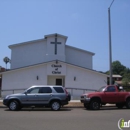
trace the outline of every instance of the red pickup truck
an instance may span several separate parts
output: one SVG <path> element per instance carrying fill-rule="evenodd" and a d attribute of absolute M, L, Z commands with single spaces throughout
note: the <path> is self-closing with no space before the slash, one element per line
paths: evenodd
<path fill-rule="evenodd" d="M 90 93 L 88 93 L 81 95 L 80 101 L 82 102 L 80 103 L 84 103 L 84 107 L 87 109 L 97 110 L 101 108 L 100 107 L 101 105 L 105 105 L 106 103 L 115 104 L 117 104 L 115 105 L 119 108 L 123 108 L 125 105 L 129 110 L 130 108 L 130 92 L 125 92 L 123 89 L 123 87 L 120 87 L 112 85 L 108 85 L 108 86 L 101 87 L 98 91 Z"/>

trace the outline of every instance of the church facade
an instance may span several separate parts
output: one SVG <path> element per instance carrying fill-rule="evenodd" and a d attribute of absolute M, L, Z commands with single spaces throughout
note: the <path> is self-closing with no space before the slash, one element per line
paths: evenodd
<path fill-rule="evenodd" d="M 48 35 L 45 35 L 43 39 L 40 39 L 32 41 L 21 43 L 10 45 L 9 47 L 11 50 L 11 67 L 10 71 L 3 72 L 2 75 L 2 90 L 15 89 L 25 89 L 33 85 L 61 85 L 69 89 L 72 94 L 72 89 L 73 91 L 73 96 L 78 96 L 84 92 L 78 90 L 81 88 L 88 89 L 98 89 L 102 86 L 106 85 L 107 77 L 107 75 L 98 72 L 93 70 L 93 59 L 94 53 L 84 50 L 70 46 L 66 45 L 67 37 L 60 34 L 52 34 Z M 3 90 L 3 95 L 5 95 L 4 91 Z M 77 92 L 74 88 L 76 89 L 77 87 Z"/>

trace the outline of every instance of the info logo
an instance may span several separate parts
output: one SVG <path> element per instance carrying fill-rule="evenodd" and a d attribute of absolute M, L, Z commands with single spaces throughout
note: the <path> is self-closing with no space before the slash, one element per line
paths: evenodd
<path fill-rule="evenodd" d="M 130 128 L 130 120 L 126 121 L 122 118 L 120 120 L 119 118 L 118 124 L 118 128 L 121 130 L 123 130 L 124 128 L 127 129 L 125 128 Z"/>

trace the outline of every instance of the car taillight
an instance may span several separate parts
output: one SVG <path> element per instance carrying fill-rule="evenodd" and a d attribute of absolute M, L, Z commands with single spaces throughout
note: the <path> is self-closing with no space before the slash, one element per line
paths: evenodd
<path fill-rule="evenodd" d="M 68 91 L 65 89 L 64 89 L 67 95 L 68 95 Z"/>

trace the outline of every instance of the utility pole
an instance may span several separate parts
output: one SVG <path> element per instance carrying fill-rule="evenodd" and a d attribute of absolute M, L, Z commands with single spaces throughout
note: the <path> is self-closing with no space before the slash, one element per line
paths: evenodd
<path fill-rule="evenodd" d="M 110 68 L 109 72 L 110 70 L 110 74 L 109 81 L 110 79 L 109 84 L 110 85 L 112 85 L 112 52 L 111 39 L 111 22 L 110 9 L 114 1 L 115 0 L 113 0 L 108 9 L 108 20 L 109 34 L 109 60 Z"/>

